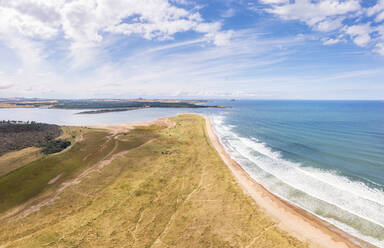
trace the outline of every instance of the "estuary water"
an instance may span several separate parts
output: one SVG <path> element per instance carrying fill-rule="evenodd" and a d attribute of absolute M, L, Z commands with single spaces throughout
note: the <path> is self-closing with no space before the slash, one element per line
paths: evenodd
<path fill-rule="evenodd" d="M 28 120 L 65 125 L 101 125 L 148 121 L 165 116 L 171 116 L 187 112 L 201 113 L 210 116 L 219 139 L 230 155 L 257 181 L 278 196 L 314 214 L 347 232 L 379 247 L 384 247 L 384 101 L 213 101 L 208 104 L 226 105 L 232 107 L 227 109 L 169 109 L 155 108 L 121 112 L 85 115 L 76 115 L 80 110 L 30 109 L 0 109 L 0 119 L 13 120 Z"/>
<path fill-rule="evenodd" d="M 7 109 L 0 109 L 0 120 L 9 120 L 32 121 L 61 125 L 83 126 L 90 125 L 108 125 L 143 122 L 150 121 L 163 117 L 173 116 L 181 113 L 192 112 L 199 112 L 193 109 L 175 108 L 149 108 L 119 112 L 111 112 L 99 114 L 76 114 L 85 110 L 74 110 L 52 109 L 24 108 L 9 108 Z"/>

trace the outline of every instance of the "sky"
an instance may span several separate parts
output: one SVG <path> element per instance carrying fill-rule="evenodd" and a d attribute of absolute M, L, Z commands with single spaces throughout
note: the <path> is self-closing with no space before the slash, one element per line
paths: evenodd
<path fill-rule="evenodd" d="M 0 97 L 75 98 L 165 98 L 206 99 L 210 98 L 263 99 L 361 99 L 371 100 L 384 98 L 384 0 L 169 0 L 0 0 Z"/>

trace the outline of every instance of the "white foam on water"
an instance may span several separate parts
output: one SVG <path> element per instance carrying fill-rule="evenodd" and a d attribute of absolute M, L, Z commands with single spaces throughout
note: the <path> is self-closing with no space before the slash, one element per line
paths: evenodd
<path fill-rule="evenodd" d="M 215 130 L 220 141 L 232 157 L 241 163 L 246 171 L 269 190 L 290 202 L 324 219 L 345 231 L 377 246 L 384 247 L 384 234 L 380 232 L 382 229 L 384 233 L 384 192 L 378 188 L 372 188 L 362 182 L 353 181 L 332 171 L 328 171 L 314 168 L 304 167 L 299 164 L 284 159 L 280 152 L 274 151 L 265 144 L 253 137 L 249 138 L 240 136 L 233 132 L 233 126 L 225 125 L 223 116 L 215 116 L 212 118 Z M 257 175 L 260 171 L 263 176 Z M 265 177 L 265 173 L 271 175 Z M 246 166 L 244 161 L 248 161 Z"/>

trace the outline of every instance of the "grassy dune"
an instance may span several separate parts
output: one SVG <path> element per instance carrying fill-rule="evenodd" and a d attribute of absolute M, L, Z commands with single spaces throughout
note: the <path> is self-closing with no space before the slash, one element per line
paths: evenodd
<path fill-rule="evenodd" d="M 42 149 L 35 147 L 29 147 L 18 151 L 15 151 L 9 152 L 1 156 L 0 157 L 0 177 L 8 173 L 32 162 L 42 157 L 44 155 L 39 151 Z"/>
<path fill-rule="evenodd" d="M 251 198 L 244 194 L 228 169 L 211 146 L 205 132 L 205 119 L 195 115 L 183 115 L 170 119 L 176 124 L 166 128 L 154 125 L 147 127 L 139 127 L 131 131 L 112 135 L 100 130 L 90 130 L 83 141 L 78 143 L 67 152 L 34 162 L 0 179 L 0 247 L 204 247 L 306 247 L 306 245 L 296 240 L 277 228 L 275 223 L 256 206 Z M 81 178 L 61 192 L 54 202 L 45 206 L 23 218 L 19 218 L 20 214 L 5 218 L 5 214 L 17 205 L 23 204 L 27 210 L 32 199 L 44 195 L 49 198 L 65 182 Z M 84 172 L 94 167 L 94 164 L 104 164 L 84 176 Z M 54 184 L 47 184 L 53 178 L 64 173 Z"/>
<path fill-rule="evenodd" d="M 41 151 L 41 148 L 35 147 L 29 147 L 18 151 L 12 151 L 0 156 L 0 177 L 8 173 L 26 165 L 45 156 Z M 63 134 L 58 138 L 68 140 L 74 143 L 79 139 L 81 139 L 82 135 L 87 131 L 87 128 L 79 127 L 73 127 L 64 126 L 61 127 Z"/>

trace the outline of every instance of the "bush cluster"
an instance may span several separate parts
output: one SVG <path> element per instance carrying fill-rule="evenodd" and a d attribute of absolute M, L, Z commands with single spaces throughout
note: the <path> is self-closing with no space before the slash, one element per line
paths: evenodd
<path fill-rule="evenodd" d="M 71 142 L 67 140 L 57 139 L 59 140 L 52 140 L 42 144 L 43 150 L 41 151 L 45 154 L 51 154 L 59 152 L 71 145 Z"/>
<path fill-rule="evenodd" d="M 9 121 L 0 121 L 0 156 L 10 151 L 20 150 L 27 147 L 38 146 L 44 147 L 42 145 L 54 140 L 62 134 L 61 128 L 57 125 L 48 124 L 35 122 Z"/>

